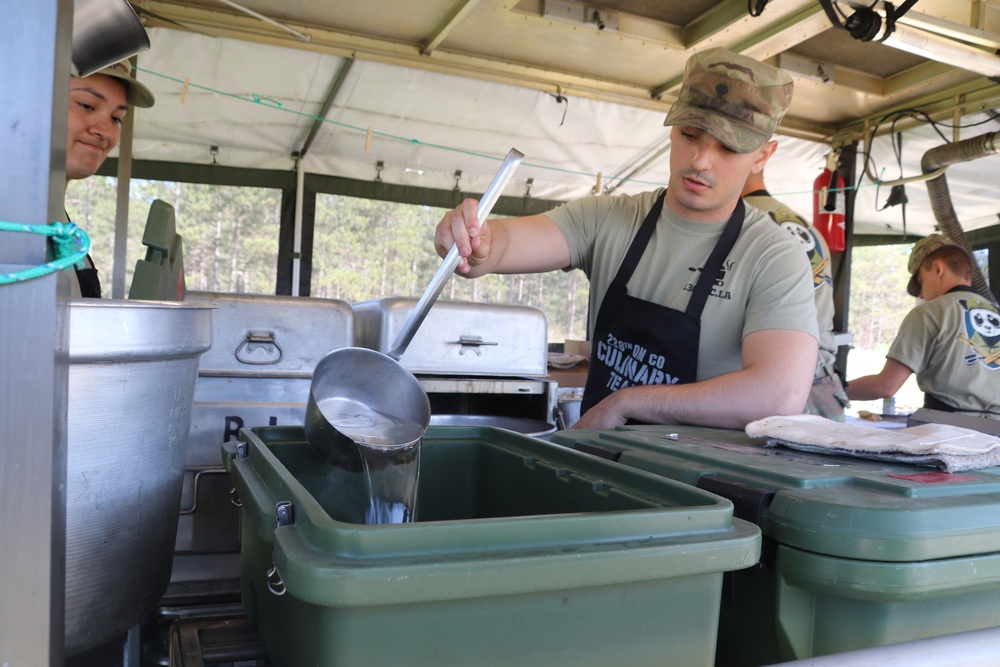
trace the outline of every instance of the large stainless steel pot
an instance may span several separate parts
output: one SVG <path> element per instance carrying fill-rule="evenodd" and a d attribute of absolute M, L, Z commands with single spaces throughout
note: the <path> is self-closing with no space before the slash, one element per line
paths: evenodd
<path fill-rule="evenodd" d="M 121 635 L 153 609 L 163 594 L 170 577 L 191 408 L 200 355 L 212 345 L 211 303 L 136 302 L 82 299 L 70 304 L 67 440 L 65 654 L 74 655 Z"/>
<path fill-rule="evenodd" d="M 73 26 L 71 71 L 75 76 L 86 77 L 105 67 L 150 48 L 150 41 L 143 25 L 131 5 L 125 0 L 75 0 Z"/>

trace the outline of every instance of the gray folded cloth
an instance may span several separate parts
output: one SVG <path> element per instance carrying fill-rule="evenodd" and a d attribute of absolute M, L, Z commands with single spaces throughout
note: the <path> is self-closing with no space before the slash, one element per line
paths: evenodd
<path fill-rule="evenodd" d="M 781 445 L 802 451 L 854 456 L 860 458 L 909 463 L 936 468 L 949 472 L 956 472 L 1000 466 L 1000 438 L 966 428 L 941 424 L 924 424 L 920 426 L 893 430 L 880 429 L 857 424 L 845 424 L 814 415 L 799 415 L 788 417 L 770 417 L 752 422 L 744 429 L 749 437 L 768 437 L 767 446 Z"/>

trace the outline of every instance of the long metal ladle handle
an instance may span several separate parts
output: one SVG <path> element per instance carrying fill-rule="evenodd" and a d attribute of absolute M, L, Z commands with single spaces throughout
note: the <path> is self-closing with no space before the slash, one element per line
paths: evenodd
<path fill-rule="evenodd" d="M 460 257 L 457 244 L 453 244 L 433 278 L 403 325 L 387 354 L 398 361 L 408 346 L 419 327 L 460 262 Z M 479 224 L 483 225 L 502 191 L 510 179 L 513 173 L 524 157 L 522 153 L 512 148 L 508 153 L 502 165 L 479 201 L 477 212 Z"/>

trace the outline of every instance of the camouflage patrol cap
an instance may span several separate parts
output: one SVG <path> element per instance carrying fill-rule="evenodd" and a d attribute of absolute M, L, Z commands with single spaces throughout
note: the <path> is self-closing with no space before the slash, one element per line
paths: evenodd
<path fill-rule="evenodd" d="M 907 288 L 908 294 L 915 297 L 920 295 L 921 287 L 918 278 L 918 270 L 927 258 L 934 252 L 946 246 L 953 246 L 960 247 L 949 238 L 939 233 L 933 233 L 919 240 L 912 248 L 908 261 L 908 271 L 911 275 Z"/>
<path fill-rule="evenodd" d="M 665 126 L 690 125 L 709 133 L 724 144 L 744 154 L 759 149 L 772 136 L 786 111 L 792 98 L 793 84 L 791 77 L 781 70 L 751 58 L 718 47 L 696 53 L 687 60 L 682 86 L 677 100 L 670 110 L 664 122 Z"/>

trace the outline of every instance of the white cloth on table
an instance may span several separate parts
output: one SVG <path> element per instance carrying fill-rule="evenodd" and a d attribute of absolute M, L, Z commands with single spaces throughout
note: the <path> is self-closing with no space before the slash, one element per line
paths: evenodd
<path fill-rule="evenodd" d="M 774 416 L 752 422 L 744 429 L 749 437 L 768 437 L 767 446 L 783 445 L 801 451 L 853 456 L 861 458 L 908 463 L 938 468 L 947 472 L 955 472 L 1000 466 L 1000 438 L 966 428 L 941 424 L 929 424 L 894 430 L 879 429 L 857 424 L 840 423 L 814 415 L 797 415 L 786 417 Z"/>

